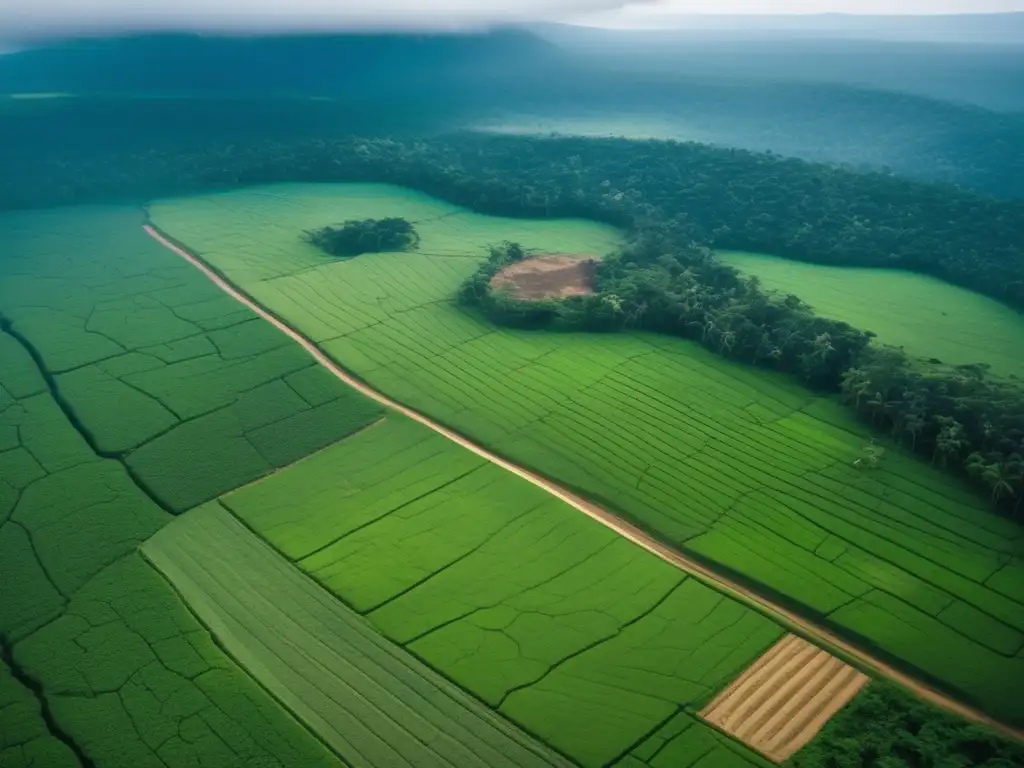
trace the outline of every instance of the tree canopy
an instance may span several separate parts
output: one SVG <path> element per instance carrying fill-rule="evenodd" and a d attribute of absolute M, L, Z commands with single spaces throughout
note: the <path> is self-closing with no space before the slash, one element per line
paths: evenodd
<path fill-rule="evenodd" d="M 403 218 L 390 217 L 382 219 L 348 220 L 340 226 L 328 226 L 306 233 L 307 241 L 331 255 L 340 258 L 350 258 L 361 254 L 412 250 L 418 246 L 419 236 L 411 223 Z"/>

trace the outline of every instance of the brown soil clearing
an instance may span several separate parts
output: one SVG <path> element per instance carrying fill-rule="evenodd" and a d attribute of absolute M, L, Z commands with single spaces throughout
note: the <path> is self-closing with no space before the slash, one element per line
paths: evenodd
<path fill-rule="evenodd" d="M 790 633 L 760 657 L 700 713 L 705 720 L 777 762 L 781 762 L 810 741 L 833 715 L 854 697 L 869 680 L 867 676 L 823 650 Z"/>
<path fill-rule="evenodd" d="M 594 256 L 567 254 L 550 254 L 527 259 L 504 268 L 491 279 L 491 288 L 498 289 L 510 288 L 514 297 L 527 300 L 553 299 L 594 294 L 597 260 Z"/>

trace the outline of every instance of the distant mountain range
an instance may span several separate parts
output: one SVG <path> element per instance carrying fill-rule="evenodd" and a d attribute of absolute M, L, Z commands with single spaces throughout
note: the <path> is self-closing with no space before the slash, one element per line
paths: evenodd
<path fill-rule="evenodd" d="M 55 92 L 94 94 L 184 94 L 366 95 L 386 86 L 423 89 L 469 87 L 479 83 L 520 79 L 535 71 L 556 65 L 566 55 L 553 45 L 525 31 L 504 30 L 487 33 L 457 34 L 356 34 L 308 36 L 235 37 L 163 34 L 97 39 L 84 39 L 26 49 L 0 57 L 0 93 Z"/>
<path fill-rule="evenodd" d="M 638 6 L 625 12 L 605 17 L 609 23 L 619 22 L 618 30 L 644 31 L 648 39 L 678 39 L 682 36 L 745 38 L 836 38 L 918 42 L 1024 44 L 1024 12 L 944 15 L 865 15 L 843 14 L 774 15 L 716 14 L 689 15 L 660 13 Z"/>

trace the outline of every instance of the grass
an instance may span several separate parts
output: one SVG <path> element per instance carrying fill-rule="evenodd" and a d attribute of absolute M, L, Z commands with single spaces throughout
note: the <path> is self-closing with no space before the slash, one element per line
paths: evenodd
<path fill-rule="evenodd" d="M 517 767 L 522 766 L 570 766 L 569 762 L 536 744 L 511 724 L 379 635 L 363 618 L 329 596 L 215 502 L 176 520 L 147 542 L 142 552 L 162 571 L 222 641 L 227 649 L 355 768 L 384 765 Z"/>
<path fill-rule="evenodd" d="M 498 710 L 585 766 L 603 766 L 625 757 L 637 744 L 655 736 L 667 719 L 687 718 L 695 732 L 713 733 L 691 714 L 783 633 L 780 627 L 754 611 L 706 587 L 519 478 L 404 417 L 389 415 L 385 421 L 274 475 L 224 497 L 221 502 L 316 580 L 370 620 L 380 631 Z M 737 746 L 747 765 L 761 763 Z"/>
<path fill-rule="evenodd" d="M 891 445 L 881 467 L 866 472 L 853 466 L 871 437 L 841 406 L 777 376 L 724 361 L 685 341 L 652 335 L 580 335 L 509 331 L 462 312 L 451 300 L 461 279 L 475 268 L 486 244 L 510 238 L 541 250 L 602 253 L 615 245 L 615 232 L 584 222 L 523 222 L 476 215 L 408 190 L 369 185 L 283 185 L 160 202 L 151 208 L 155 223 L 189 246 L 370 384 L 487 445 L 612 507 L 694 554 L 738 575 L 919 671 L 1003 720 L 1024 724 L 1015 691 L 1024 686 L 1024 599 L 1018 584 L 1024 574 L 1022 528 L 987 511 L 985 503 L 955 481 Z M 401 215 L 414 223 L 422 238 L 421 251 L 327 264 L 301 240 L 302 232 L 337 220 Z M 443 617 L 380 608 L 375 621 L 404 642 Z M 280 545 L 291 556 L 300 555 L 302 532 Z M 340 553 L 367 533 L 341 533 Z M 375 586 L 364 584 L 366 605 L 373 605 Z M 350 568 L 344 579 L 362 578 L 365 568 Z M 504 691 L 502 681 L 488 680 L 489 690 Z"/>
<path fill-rule="evenodd" d="M 215 288 L 184 261 L 175 258 L 141 232 L 142 214 L 125 208 L 86 208 L 9 214 L 0 217 L 0 242 L 5 251 L 0 307 L 13 330 L 29 342 L 56 389 L 101 455 L 123 461 L 165 508 L 180 512 L 297 460 L 378 418 L 381 411 L 336 382 L 285 336 Z M 312 393 L 312 402 L 290 386 L 294 379 Z M 23 455 L 18 475 L 34 471 Z"/>
<path fill-rule="evenodd" d="M 996 373 L 1024 377 L 1024 359 L 1019 352 L 1024 346 L 1024 315 L 992 299 L 927 276 L 905 271 L 839 267 L 812 264 L 754 253 L 722 251 L 717 254 L 721 261 L 760 278 L 765 287 L 800 296 L 821 315 L 845 321 L 856 327 L 876 332 L 881 343 L 902 347 L 913 356 L 938 359 L 953 365 L 979 363 L 989 364 Z"/>

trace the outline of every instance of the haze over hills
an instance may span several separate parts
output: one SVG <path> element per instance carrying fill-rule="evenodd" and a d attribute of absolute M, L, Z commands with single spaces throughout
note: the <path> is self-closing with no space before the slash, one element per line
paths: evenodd
<path fill-rule="evenodd" d="M 110 147 L 149 145 L 165 136 L 180 141 L 329 138 L 356 133 L 415 133 L 471 127 L 516 132 L 577 132 L 701 141 L 959 184 L 1002 196 L 1024 197 L 1024 171 L 1017 147 L 1024 132 L 1024 117 L 978 109 L 977 102 L 1024 110 L 1024 61 L 1012 46 L 973 46 L 852 40 L 733 41 L 680 39 L 656 33 L 559 27 L 464 34 L 343 34 L 311 36 L 232 37 L 168 34 L 82 40 L 48 45 L 0 57 L 0 93 L 66 93 L 97 98 L 55 104 L 18 111 L 9 100 L 0 138 L 10 153 L 21 154 L 43 144 L 64 150 L 91 142 Z M 202 97 L 206 103 L 187 107 L 150 98 L 129 104 L 137 96 Z"/>
<path fill-rule="evenodd" d="M 691 77 L 735 78 L 781 82 L 830 82 L 882 90 L 899 91 L 1001 111 L 1024 111 L 1024 13 L 954 17 L 740 16 L 685 17 L 678 26 L 655 29 L 618 29 L 563 25 L 535 26 L 536 34 L 596 66 L 634 71 L 670 73 Z"/>
<path fill-rule="evenodd" d="M 421 88 L 465 86 L 482 79 L 501 80 L 526 77 L 532 69 L 551 66 L 566 56 L 556 47 L 525 31 L 500 30 L 487 33 L 447 34 L 350 34 L 234 37 L 185 34 L 154 34 L 66 41 L 24 50 L 0 59 L 0 92 L 141 93 L 205 94 L 209 93 L 313 95 L 371 93 L 377 88 L 402 84 Z"/>
<path fill-rule="evenodd" d="M 914 15 L 906 14 L 870 15 L 840 13 L 800 14 L 675 14 L 660 10 L 658 6 L 637 6 L 621 12 L 595 15 L 590 21 L 581 21 L 578 25 L 596 28 L 643 30 L 648 33 L 647 39 L 677 39 L 683 35 L 707 37 L 792 38 L 796 37 L 862 39 L 913 42 L 924 42 L 1004 44 L 1024 44 L 1024 12 Z"/>

